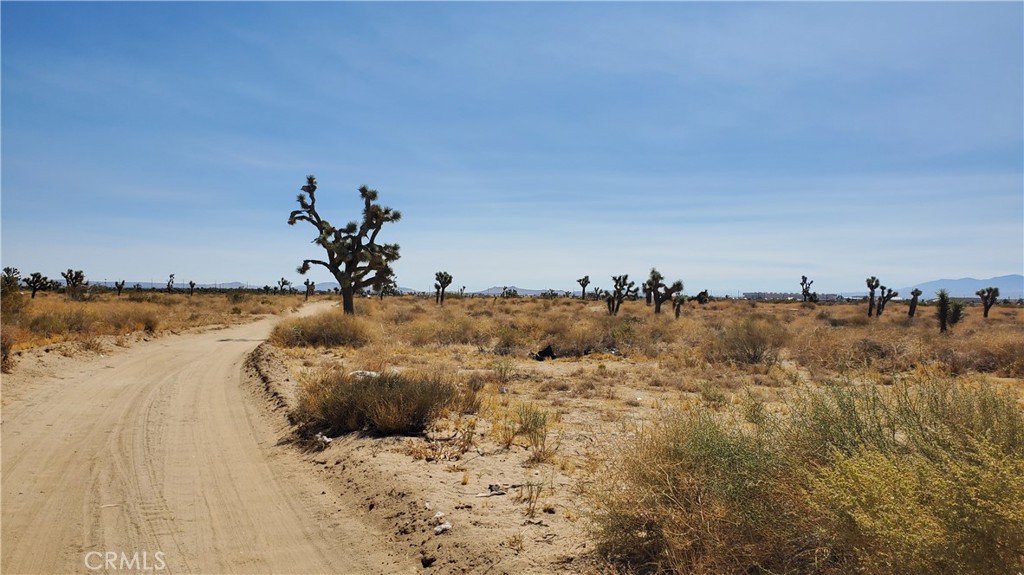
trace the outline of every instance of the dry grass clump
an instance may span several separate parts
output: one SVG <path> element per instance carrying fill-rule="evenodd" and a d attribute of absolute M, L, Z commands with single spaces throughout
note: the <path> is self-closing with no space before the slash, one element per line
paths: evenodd
<path fill-rule="evenodd" d="M 460 388 L 440 373 L 405 373 L 385 372 L 375 376 L 353 376 L 338 368 L 318 372 L 307 377 L 300 390 L 297 415 L 307 433 L 321 431 L 329 435 L 360 431 L 383 435 L 421 434 L 430 424 L 456 405 L 462 411 L 475 404 L 474 400 L 460 399 Z M 461 393 L 469 392 L 474 394 L 478 391 L 466 386 Z"/>
<path fill-rule="evenodd" d="M 289 347 L 335 347 L 339 346 L 360 347 L 371 341 L 370 332 L 363 320 L 355 316 L 345 314 L 340 310 L 332 310 L 311 316 L 286 319 L 277 324 L 271 333 L 270 341 L 278 345 Z"/>
<path fill-rule="evenodd" d="M 733 320 L 728 326 L 718 332 L 717 336 L 711 343 L 711 356 L 732 362 L 748 364 L 773 364 L 777 362 L 780 351 L 788 340 L 788 331 L 776 316 L 764 313 L 752 313 Z"/>
<path fill-rule="evenodd" d="M 601 551 L 618 563 L 643 572 L 708 573 L 1015 573 L 1024 568 L 1024 419 L 1014 395 L 990 387 L 935 379 L 885 388 L 836 386 L 804 390 L 791 399 L 789 417 L 776 416 L 753 401 L 719 414 L 704 408 L 668 413 L 623 447 L 595 495 L 597 536 Z"/>

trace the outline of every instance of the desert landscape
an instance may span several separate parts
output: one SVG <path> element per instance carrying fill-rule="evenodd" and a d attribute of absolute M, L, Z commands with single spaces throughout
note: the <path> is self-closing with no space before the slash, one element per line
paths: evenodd
<path fill-rule="evenodd" d="M 329 2 L 0 2 L 0 574 L 681 575 L 1024 575 L 1024 17 L 1023 2 Z"/>
<path fill-rule="evenodd" d="M 727 299 L 684 303 L 679 315 L 653 312 L 642 297 L 625 301 L 616 316 L 603 301 L 568 297 L 448 297 L 443 305 L 427 295 L 357 298 L 354 315 L 344 314 L 337 298 L 319 296 L 145 293 L 129 301 L 106 293 L 86 302 L 46 293 L 22 311 L 25 325 L 42 325 L 41 316 L 89 317 L 93 312 L 127 315 L 161 305 L 167 326 L 110 332 L 101 315 L 42 343 L 16 345 L 3 380 L 4 573 L 81 571 L 84 552 L 106 548 L 157 549 L 165 572 L 732 573 L 760 569 L 768 573 L 1012 572 L 1020 563 L 1024 504 L 1024 308 L 968 306 L 964 319 L 940 334 L 935 305 L 924 304 L 909 318 L 906 305 L 891 301 L 882 317 L 868 317 L 865 303 L 753 302 Z M 195 376 L 208 353 L 220 356 L 217 380 Z M 99 502 L 99 517 L 78 517 L 76 509 Z M 262 502 L 292 511 L 275 520 Z M 548 345 L 555 358 L 536 358 Z"/>

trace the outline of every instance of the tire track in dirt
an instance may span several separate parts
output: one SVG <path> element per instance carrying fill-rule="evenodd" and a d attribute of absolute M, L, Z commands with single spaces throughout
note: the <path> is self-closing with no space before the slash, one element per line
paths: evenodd
<path fill-rule="evenodd" d="M 154 573 L 387 573 L 415 571 L 413 563 L 382 548 L 374 528 L 354 521 L 343 528 L 333 524 L 320 528 L 324 515 L 317 500 L 321 486 L 305 474 L 295 455 L 276 445 L 278 429 L 257 397 L 242 386 L 242 363 L 249 352 L 268 335 L 274 320 L 263 320 L 247 325 L 161 339 L 79 364 L 73 375 L 56 374 L 30 383 L 2 408 L 2 569 L 4 573 L 114 573 L 121 569 L 90 569 L 103 563 L 100 554 L 110 552 L 147 560 Z"/>

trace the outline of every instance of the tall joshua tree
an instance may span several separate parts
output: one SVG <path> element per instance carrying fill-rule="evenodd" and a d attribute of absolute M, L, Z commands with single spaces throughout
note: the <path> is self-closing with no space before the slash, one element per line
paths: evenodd
<path fill-rule="evenodd" d="M 677 280 L 670 287 L 664 283 L 664 276 L 654 268 L 652 267 L 649 278 L 645 283 L 648 287 L 655 306 L 654 310 L 655 314 L 661 314 L 661 307 L 664 302 L 670 300 L 674 295 L 682 292 L 683 288 L 683 281 Z"/>
<path fill-rule="evenodd" d="M 624 274 L 620 276 L 612 276 L 613 284 L 613 290 L 607 293 L 606 300 L 609 315 L 617 315 L 622 302 L 628 297 L 636 298 L 640 290 L 635 286 L 635 282 L 628 280 L 628 274 Z"/>
<path fill-rule="evenodd" d="M 119 281 L 115 281 L 114 285 L 116 290 L 117 296 L 119 298 L 125 286 L 125 280 L 121 280 Z"/>
<path fill-rule="evenodd" d="M 890 300 L 899 295 L 899 294 L 891 289 L 881 285 L 877 304 L 876 317 L 880 317 L 884 310 L 885 306 Z"/>
<path fill-rule="evenodd" d="M 313 264 L 327 268 L 339 283 L 342 296 L 344 314 L 354 314 L 354 296 L 358 291 L 377 284 L 379 277 L 385 277 L 392 272 L 390 264 L 399 258 L 399 244 L 377 244 L 377 238 L 384 224 L 400 221 L 401 212 L 376 203 L 378 192 L 363 186 L 358 189 L 364 204 L 361 223 L 351 221 L 343 228 L 336 228 L 319 215 L 316 206 L 317 180 L 310 174 L 297 199 L 301 209 L 292 211 L 288 219 L 289 226 L 299 221 L 306 221 L 317 229 L 319 235 L 312 241 L 324 249 L 327 255 L 325 260 L 305 259 L 299 267 L 298 272 L 305 275 Z"/>
<path fill-rule="evenodd" d="M 22 279 L 22 281 L 31 291 L 31 298 L 34 299 L 38 290 L 46 290 L 50 284 L 50 280 L 39 272 L 33 272 L 29 278 Z"/>
<path fill-rule="evenodd" d="M 983 306 L 983 317 L 988 318 L 990 308 L 995 304 L 999 295 L 999 289 L 996 287 L 987 287 L 976 292 L 976 295 L 981 298 Z"/>
<path fill-rule="evenodd" d="M 940 333 L 946 332 L 948 328 L 957 323 L 963 318 L 963 303 L 959 301 L 951 301 L 948 294 L 945 289 L 940 289 L 937 293 L 937 315 L 940 325 Z"/>
<path fill-rule="evenodd" d="M 435 272 L 435 289 L 437 290 L 436 297 L 436 303 L 443 305 L 447 287 L 452 283 L 453 279 L 450 273 L 443 271 Z"/>
<path fill-rule="evenodd" d="M 915 287 L 911 293 L 912 299 L 910 300 L 908 314 L 909 317 L 913 318 L 915 315 L 919 297 L 923 292 Z"/>
<path fill-rule="evenodd" d="M 875 291 L 880 286 L 880 282 L 874 275 L 866 279 L 866 284 L 869 290 L 869 302 L 868 317 L 872 317 L 875 309 Z"/>
<path fill-rule="evenodd" d="M 576 280 L 579 285 L 581 285 L 582 290 L 581 295 L 581 300 L 586 300 L 586 290 L 587 286 L 591 283 L 590 280 L 589 275 L 585 275 L 585 276 Z"/>

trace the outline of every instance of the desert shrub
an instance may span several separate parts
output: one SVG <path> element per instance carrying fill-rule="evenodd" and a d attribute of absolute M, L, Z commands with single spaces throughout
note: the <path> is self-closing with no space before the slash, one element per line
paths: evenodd
<path fill-rule="evenodd" d="M 337 310 L 327 312 L 307 317 L 287 319 L 280 322 L 273 330 L 270 339 L 275 344 L 290 347 L 330 347 L 341 346 L 360 347 L 370 342 L 369 331 L 361 319 Z"/>
<path fill-rule="evenodd" d="M 891 387 L 841 386 L 802 390 L 789 400 L 789 416 L 778 416 L 742 403 L 736 410 L 717 413 L 705 408 L 670 413 L 621 448 L 596 495 L 595 523 L 600 549 L 608 556 L 637 570 L 689 573 L 1018 573 L 1024 566 L 1024 417 L 1013 394 L 985 385 L 925 380 Z"/>
<path fill-rule="evenodd" d="M 9 373 L 14 365 L 14 359 L 12 354 L 15 346 L 19 344 L 23 338 L 22 328 L 6 323 L 0 324 L 0 372 Z"/>
<path fill-rule="evenodd" d="M 761 313 L 753 313 L 737 319 L 720 332 L 713 344 L 713 355 L 726 360 L 740 363 L 755 364 L 761 363 L 772 364 L 777 361 L 779 352 L 788 339 L 788 333 L 785 328 L 775 316 Z"/>
<path fill-rule="evenodd" d="M 383 373 L 376 377 L 351 377 L 339 368 L 318 373 L 306 379 L 300 392 L 297 414 L 306 431 L 320 430 L 333 435 L 360 430 L 384 435 L 421 433 L 454 402 L 457 396 L 457 388 L 438 375 L 412 375 L 393 373 Z"/>
<path fill-rule="evenodd" d="M 634 442 L 622 447 L 595 500 L 595 523 L 600 552 L 613 561 L 643 572 L 664 572 L 705 574 L 786 572 L 805 548 L 815 548 L 806 541 L 812 532 L 805 523 L 792 471 L 777 448 L 761 434 L 732 423 L 703 408 L 667 413 L 655 424 L 641 431 Z"/>

